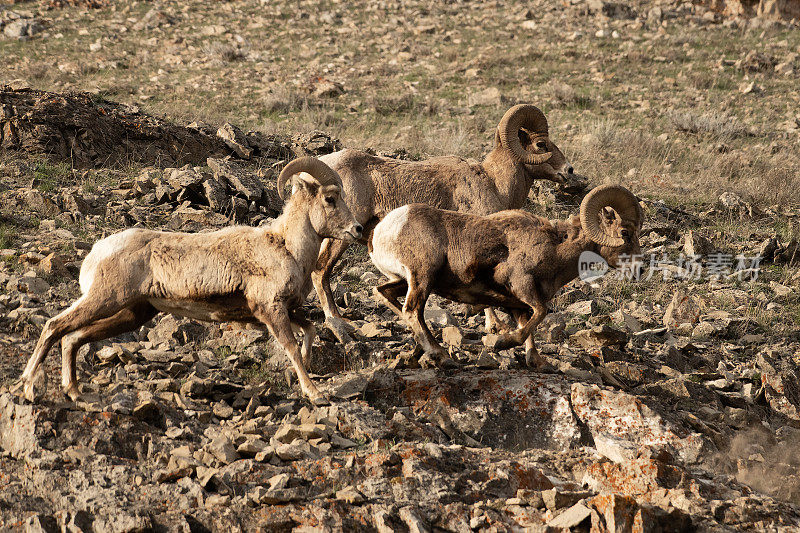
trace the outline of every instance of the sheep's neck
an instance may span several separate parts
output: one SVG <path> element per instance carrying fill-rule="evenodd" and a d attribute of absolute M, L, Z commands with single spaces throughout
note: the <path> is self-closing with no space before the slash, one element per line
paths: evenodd
<path fill-rule="evenodd" d="M 315 265 L 320 250 L 322 239 L 314 229 L 306 212 L 294 212 L 290 210 L 279 217 L 275 222 L 273 226 L 275 232 L 283 236 L 286 248 L 301 268 L 304 275 L 308 275 Z"/>
<path fill-rule="evenodd" d="M 482 165 L 488 176 L 493 180 L 500 199 L 505 209 L 517 209 L 523 206 L 532 182 L 528 177 L 522 165 L 511 160 L 508 152 L 495 149 L 486 156 Z"/>
<path fill-rule="evenodd" d="M 553 283 L 553 294 L 561 288 L 574 279 L 578 277 L 579 273 L 579 259 L 581 254 L 586 250 L 597 252 L 597 245 L 585 237 L 582 231 L 579 234 L 566 237 L 564 241 L 556 247 L 556 255 L 554 263 L 554 271 L 558 273 Z"/>

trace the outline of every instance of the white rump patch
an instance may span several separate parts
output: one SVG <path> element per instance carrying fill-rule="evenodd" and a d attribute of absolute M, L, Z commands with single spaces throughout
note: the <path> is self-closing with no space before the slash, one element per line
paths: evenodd
<path fill-rule="evenodd" d="M 137 229 L 132 228 L 122 232 L 111 235 L 95 243 L 90 252 L 83 261 L 79 278 L 79 282 L 82 293 L 86 294 L 93 283 L 96 269 L 100 262 L 122 249 L 129 238 Z"/>
<path fill-rule="evenodd" d="M 343 157 L 346 151 L 347 150 L 342 150 L 335 152 L 321 156 L 319 159 L 333 169 L 338 171 L 337 167 L 338 167 L 340 161 Z"/>
<path fill-rule="evenodd" d="M 369 255 L 374 265 L 385 275 L 392 280 L 403 279 L 407 280 L 409 275 L 409 269 L 401 263 L 395 252 L 395 244 L 400 233 L 407 222 L 409 209 L 407 205 L 392 211 L 375 227 L 372 238 L 372 251 Z"/>

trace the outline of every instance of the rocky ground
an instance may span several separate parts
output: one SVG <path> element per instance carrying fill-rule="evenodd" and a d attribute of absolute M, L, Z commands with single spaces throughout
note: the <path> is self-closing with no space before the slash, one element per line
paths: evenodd
<path fill-rule="evenodd" d="M 362 13 L 332 2 L 317 13 L 307 4 L 99 2 L 29 2 L 0 9 L 8 68 L 0 77 L 0 142 L 0 530 L 97 532 L 258 530 L 403 531 L 793 531 L 800 527 L 800 404 L 797 197 L 797 29 L 790 21 L 730 17 L 733 3 L 542 2 L 518 13 L 501 3 L 370 5 Z M 379 277 L 361 248 L 351 247 L 336 278 L 337 302 L 354 326 L 354 342 L 343 346 L 321 329 L 310 370 L 319 387 L 336 399 L 330 407 L 313 408 L 286 379 L 284 355 L 265 332 L 163 317 L 137 332 L 83 349 L 78 367 L 84 399 L 68 403 L 58 390 L 59 358 L 55 350 L 45 364 L 50 382 L 42 401 L 32 406 L 9 393 L 46 321 L 77 298 L 79 264 L 97 237 L 133 225 L 195 232 L 237 223 L 265 224 L 281 210 L 273 182 L 284 161 L 298 155 L 320 155 L 344 146 L 370 146 L 393 156 L 416 157 L 445 150 L 479 156 L 491 139 L 491 129 L 510 101 L 544 101 L 556 140 L 591 183 L 624 182 L 641 196 L 645 214 L 642 249 L 662 264 L 637 284 L 607 276 L 592 283 L 574 282 L 565 288 L 537 333 L 537 343 L 558 373 L 540 374 L 515 367 L 513 351 L 496 352 L 483 346 L 483 318 L 460 305 L 432 297 L 425 317 L 462 368 L 456 371 L 415 368 L 410 333 L 370 294 Z M 475 27 L 499 36 L 510 19 L 540 40 L 556 19 L 571 22 L 559 47 L 575 64 L 551 67 L 557 43 L 523 42 L 523 61 L 562 75 L 566 87 L 519 86 L 515 65 L 502 57 L 510 41 L 477 40 Z M 553 218 L 576 212 L 581 191 L 536 185 L 528 209 Z M 736 256 L 763 257 L 758 275 L 737 273 Z M 296 40 L 255 41 L 256 34 L 281 24 Z M 278 87 L 287 63 L 313 86 Z M 412 132 L 418 127 L 436 133 L 448 128 L 455 140 L 439 145 Z M 701 276 L 689 280 L 679 258 L 701 254 Z M 475 63 L 436 84 L 430 80 L 467 56 Z M 231 89 L 232 81 L 242 84 L 216 109 L 200 100 Z M 67 96 L 18 88 L 93 89 L 95 93 Z M 715 252 L 732 260 L 709 276 Z M 355 31 L 367 35 L 349 51 L 341 49 Z M 726 38 L 722 55 L 708 45 L 714 38 Z M 319 324 L 323 316 L 310 299 L 308 312 Z M 384 52 L 396 62 L 367 63 Z M 755 41 L 764 46 L 755 54 L 742 51 Z"/>

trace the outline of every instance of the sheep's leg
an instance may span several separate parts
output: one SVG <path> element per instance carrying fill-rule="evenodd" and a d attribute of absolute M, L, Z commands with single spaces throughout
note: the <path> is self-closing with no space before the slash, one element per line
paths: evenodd
<path fill-rule="evenodd" d="M 405 280 L 401 279 L 388 282 L 374 288 L 373 294 L 377 297 L 399 317 L 403 318 L 404 314 L 402 310 L 402 305 L 399 301 L 398 298 L 400 291 L 405 290 L 407 286 Z"/>
<path fill-rule="evenodd" d="M 498 333 L 504 333 L 510 331 L 510 326 L 498 317 L 494 308 L 488 307 L 484 309 L 485 317 L 485 329 L 487 333 L 497 332 Z"/>
<path fill-rule="evenodd" d="M 333 269 L 350 243 L 340 239 L 324 239 L 317 262 L 316 269 L 312 272 L 311 277 L 315 290 L 326 318 L 325 325 L 332 331 L 339 341 L 345 344 L 352 341 L 349 331 L 348 324 L 342 316 L 335 303 L 330 283 L 330 277 Z"/>
<path fill-rule="evenodd" d="M 267 326 L 270 332 L 283 347 L 296 373 L 302 391 L 314 405 L 324 405 L 329 402 L 316 387 L 310 379 L 303 364 L 303 359 L 292 329 L 292 323 L 287 309 L 276 306 L 258 306 L 253 311 L 253 315 Z"/>
<path fill-rule="evenodd" d="M 526 343 L 526 363 L 530 366 L 540 369 L 546 369 L 549 365 L 537 352 L 532 338 L 533 332 L 546 315 L 547 309 L 532 279 L 525 277 L 520 279 L 513 280 L 511 286 L 512 291 L 521 301 L 530 306 L 533 314 L 527 319 L 527 313 L 519 314 L 518 319 L 520 327 L 514 331 L 503 335 L 494 343 L 493 348 L 500 350 Z"/>
<path fill-rule="evenodd" d="M 520 358 L 519 363 L 524 366 L 541 370 L 552 368 L 550 364 L 539 354 L 534 341 L 533 332 L 524 340 L 525 352 L 524 359 Z M 516 319 L 520 329 L 524 329 L 531 319 L 531 313 L 523 311 L 519 311 L 514 313 Z"/>
<path fill-rule="evenodd" d="M 62 387 L 65 394 L 74 401 L 78 399 L 80 392 L 77 384 L 76 361 L 79 349 L 85 344 L 106 339 L 134 330 L 143 325 L 154 317 L 159 312 L 148 303 L 144 302 L 122 310 L 112 316 L 93 323 L 83 328 L 66 335 L 61 339 L 62 361 Z"/>
<path fill-rule="evenodd" d="M 101 297 L 87 293 L 66 310 L 47 321 L 38 340 L 33 352 L 20 379 L 24 384 L 24 395 L 30 401 L 35 401 L 36 397 L 34 389 L 34 376 L 38 373 L 47 354 L 54 344 L 60 340 L 63 336 L 82 328 L 97 320 L 108 317 L 119 311 L 121 305 L 112 303 L 114 300 L 108 295 Z"/>
<path fill-rule="evenodd" d="M 413 274 L 408 281 L 408 290 L 402 312 L 405 320 L 411 329 L 417 342 L 433 360 L 435 366 L 446 368 L 459 366 L 449 355 L 433 336 L 424 320 L 424 311 L 426 302 L 429 295 L 428 283 L 417 281 Z M 424 358 L 420 363 L 425 366 Z"/>
<path fill-rule="evenodd" d="M 531 305 L 533 309 L 532 317 L 521 327 L 509 333 L 501 335 L 493 347 L 500 350 L 506 349 L 523 344 L 531 335 L 536 326 L 543 320 L 546 313 L 546 307 L 542 304 L 535 303 Z"/>
<path fill-rule="evenodd" d="M 306 318 L 301 308 L 295 308 L 290 313 L 290 317 L 293 329 L 298 328 L 303 335 L 303 341 L 300 349 L 304 367 L 306 368 L 310 366 L 312 345 L 316 335 L 316 330 L 314 324 Z"/>

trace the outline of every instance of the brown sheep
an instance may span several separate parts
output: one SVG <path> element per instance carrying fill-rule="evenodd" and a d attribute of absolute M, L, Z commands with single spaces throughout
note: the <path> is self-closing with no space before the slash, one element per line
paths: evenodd
<path fill-rule="evenodd" d="M 640 250 L 638 238 L 643 218 L 641 207 L 633 194 L 619 185 L 595 188 L 583 199 L 579 215 L 567 220 L 552 222 L 521 210 L 510 210 L 482 216 L 443 210 L 420 204 L 412 204 L 392 211 L 374 229 L 369 253 L 374 264 L 390 281 L 376 288 L 376 293 L 411 329 L 417 343 L 417 353 L 423 348 L 433 364 L 444 365 L 451 363 L 447 353 L 432 335 L 423 318 L 425 303 L 431 293 L 464 303 L 495 306 L 510 310 L 520 328 L 500 336 L 494 347 L 503 350 L 526 342 L 526 358 L 520 364 L 541 368 L 546 364 L 536 350 L 531 334 L 547 313 L 546 305 L 561 287 L 578 276 L 579 258 L 584 251 L 591 251 L 600 255 L 613 267 L 618 266 L 620 254 L 638 254 Z M 401 306 L 397 298 L 406 291 L 405 303 Z"/>
<path fill-rule="evenodd" d="M 322 156 L 321 160 L 339 173 L 353 214 L 365 228 L 363 243 L 368 241 L 373 227 L 393 209 L 411 203 L 422 203 L 439 208 L 484 215 L 503 210 L 521 208 L 535 179 L 544 179 L 562 183 L 573 178 L 573 168 L 559 149 L 549 137 L 547 119 L 537 107 L 526 104 L 514 106 L 505 113 L 495 132 L 495 147 L 481 163 L 454 156 L 439 157 L 417 162 L 380 157 L 349 149 Z M 326 324 L 342 342 L 350 341 L 344 321 L 334 302 L 330 284 L 332 270 L 348 246 L 348 242 L 327 240 L 323 244 L 317 267 L 312 275 L 315 290 L 326 316 Z M 487 328 L 497 318 L 487 310 Z"/>

